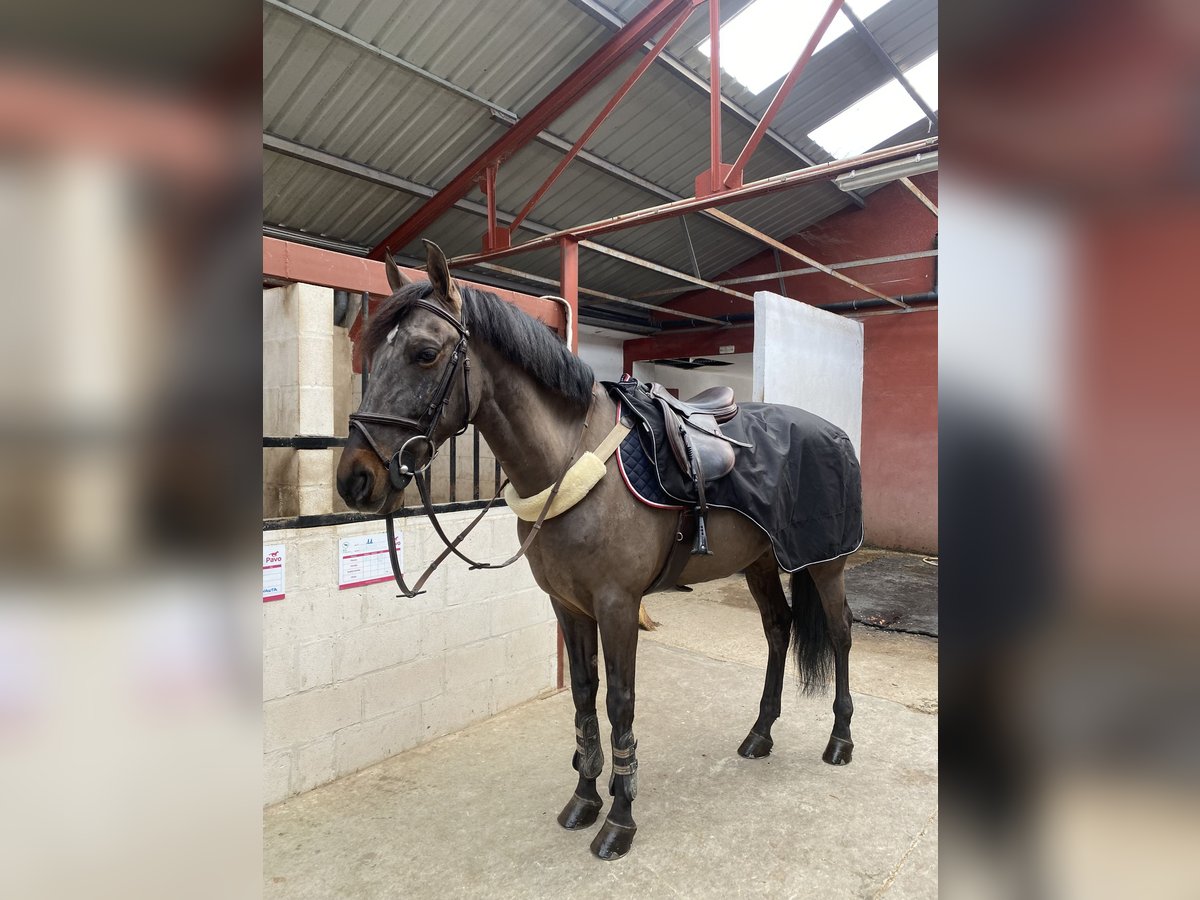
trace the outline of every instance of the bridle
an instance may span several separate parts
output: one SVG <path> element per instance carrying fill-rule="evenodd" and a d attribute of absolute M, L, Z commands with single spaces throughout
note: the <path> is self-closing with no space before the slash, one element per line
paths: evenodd
<path fill-rule="evenodd" d="M 410 481 L 415 480 L 423 507 L 445 548 L 410 589 L 406 584 L 395 549 L 394 512 L 385 515 L 389 558 L 394 578 L 404 597 L 412 598 L 421 593 L 424 584 L 442 562 L 452 553 L 474 569 L 504 568 L 518 561 L 533 543 L 567 475 L 584 444 L 595 402 L 594 390 L 578 440 L 559 477 L 552 487 L 544 505 L 517 553 L 501 563 L 481 563 L 473 560 L 456 548 L 483 518 L 502 494 L 509 481 L 506 477 L 493 497 L 459 535 L 451 540 L 440 525 L 430 497 L 428 471 L 438 451 L 432 437 L 445 411 L 455 375 L 461 365 L 463 373 L 465 407 L 463 424 L 454 436 L 462 435 L 470 423 L 471 415 L 468 343 L 470 333 L 465 324 L 443 307 L 419 297 L 412 305 L 432 312 L 453 326 L 460 336 L 443 371 L 437 391 L 418 419 L 379 413 L 353 413 L 349 415 L 350 426 L 357 429 L 388 470 L 390 484 L 401 493 Z M 405 440 L 389 458 L 370 435 L 367 423 L 415 430 L 417 434 Z M 416 470 L 401 461 L 404 451 L 413 441 L 424 441 L 430 450 L 428 460 Z"/>
<path fill-rule="evenodd" d="M 432 436 L 441 420 L 448 402 L 453 379 L 461 363 L 463 375 L 465 407 L 463 424 L 454 436 L 465 434 L 471 414 L 470 391 L 470 361 L 467 350 L 470 333 L 464 324 L 450 312 L 437 304 L 419 297 L 410 305 L 432 312 L 450 324 L 459 333 L 459 338 L 443 371 L 438 388 L 419 420 L 384 413 L 358 412 L 349 415 L 350 426 L 359 429 L 368 444 L 388 469 L 390 482 L 396 490 L 403 490 L 412 477 L 426 471 L 432 464 L 437 452 Z M 365 423 L 410 429 L 418 433 L 404 441 L 390 457 L 384 453 L 371 435 Z M 415 471 L 403 462 L 403 453 L 415 441 L 423 441 L 429 448 L 428 460 Z M 422 428 L 422 421 L 429 423 Z"/>

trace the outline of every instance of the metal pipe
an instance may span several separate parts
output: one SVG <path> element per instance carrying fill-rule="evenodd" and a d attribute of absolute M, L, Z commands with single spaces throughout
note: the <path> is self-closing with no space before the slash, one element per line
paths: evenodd
<path fill-rule="evenodd" d="M 571 347 L 575 338 L 573 321 L 574 313 L 572 306 L 565 298 L 554 295 L 543 295 L 539 298 L 557 303 L 564 308 L 565 330 L 564 341 L 568 347 Z"/>
<path fill-rule="evenodd" d="M 931 257 L 936 259 L 938 250 L 932 250 L 863 259 L 829 264 L 829 268 L 838 270 L 891 263 Z M 787 270 L 780 269 L 776 258 L 777 271 L 713 281 L 714 283 L 727 286 L 769 281 L 773 279 L 821 273 L 821 269 L 809 267 Z M 679 288 L 668 288 L 638 293 L 632 296 L 637 299 L 679 293 Z M 774 252 L 778 258 L 778 250 Z"/>
<path fill-rule="evenodd" d="M 813 307 L 829 312 L 836 313 L 896 306 L 892 302 L 873 297 Z M 938 295 L 936 291 L 899 295 L 895 299 L 907 304 L 924 304 L 938 301 Z M 723 323 L 731 325 L 754 322 L 753 312 L 728 314 L 721 317 Z M 689 326 L 686 322 L 659 322 L 659 326 L 662 331 L 686 330 Z"/>
<path fill-rule="evenodd" d="M 907 157 L 917 153 L 927 152 L 937 147 L 939 137 L 933 136 L 922 140 L 869 152 L 859 156 L 831 162 L 767 178 L 717 194 L 690 198 L 619 215 L 585 225 L 556 232 L 503 249 L 457 257 L 451 261 L 454 265 L 465 266 L 556 245 L 562 237 L 587 238 L 700 210 L 711 210 L 718 206 L 754 198 L 778 191 L 828 180 L 837 175 L 863 166 Z"/>
<path fill-rule="evenodd" d="M 713 211 L 718 217 L 749 235 L 784 253 L 800 260 L 841 281 L 878 298 L 900 306 L 904 305 L 898 301 L 892 300 L 880 292 L 827 266 L 789 246 L 720 211 Z"/>
<path fill-rule="evenodd" d="M 782 273 L 782 264 L 780 254 L 777 248 L 772 247 L 772 250 L 775 267 L 779 273 L 778 278 L 781 296 L 787 296 L 787 294 L 785 278 Z"/>
<path fill-rule="evenodd" d="M 863 312 L 848 312 L 843 315 L 847 318 L 858 319 L 897 314 L 920 313 L 925 312 L 938 311 L 938 305 L 935 303 L 932 304 L 901 309 L 893 307 L 871 311 Z"/>
<path fill-rule="evenodd" d="M 686 221 L 686 215 L 680 215 L 679 220 L 689 253 L 694 275 L 698 278 L 703 277 L 699 266 L 694 247 Z"/>
<path fill-rule="evenodd" d="M 590 241 L 580 241 L 579 244 L 591 250 L 685 281 L 716 291 L 752 301 L 753 296 L 686 274 Z"/>
<path fill-rule="evenodd" d="M 270 225 L 263 225 L 263 234 L 279 239 L 329 250 L 357 257 L 365 256 L 370 248 L 339 241 L 334 241 L 306 233 Z M 540 276 L 488 262 L 472 263 L 471 268 L 481 268 L 495 271 L 539 284 L 558 287 L 560 283 L 557 279 Z M 667 308 L 579 286 L 578 290 L 582 294 L 620 304 L 649 310 L 671 312 Z M 472 271 L 471 276 L 481 283 L 521 293 L 528 293 L 527 286 Z M 393 254 L 398 263 L 421 269 L 425 266 L 423 260 L 400 254 Z M 648 265 L 658 265 L 646 260 Z M 664 293 L 673 293 L 678 291 L 669 290 Z M 526 228 L 533 224 L 527 221 Z"/>
<path fill-rule="evenodd" d="M 830 312 L 838 312 L 877 308 L 895 304 L 888 300 L 883 300 L 874 297 L 841 302 L 815 307 Z M 894 299 L 906 304 L 936 302 L 939 296 L 935 290 L 921 293 L 899 296 Z"/>
<path fill-rule="evenodd" d="M 903 177 L 898 180 L 925 206 L 932 212 L 935 217 L 939 216 L 938 206 L 931 201 L 927 195 L 923 192 L 907 177 Z"/>
<path fill-rule="evenodd" d="M 263 225 L 263 233 L 274 238 L 329 250 L 357 258 L 365 256 L 368 248 L 358 245 L 325 239 L 309 234 L 275 226 Z M 720 320 L 701 317 L 660 306 L 579 286 L 579 292 L 612 303 L 693 320 L 699 318 L 720 325 Z M 482 268 L 513 276 L 533 283 L 558 287 L 560 281 L 492 263 L 477 263 L 471 268 Z M 471 271 L 471 279 L 485 286 L 495 287 L 521 294 L 528 293 L 529 286 L 475 271 Z M 423 268 L 424 260 L 396 253 L 394 257 L 397 263 L 417 269 Z M 283 278 L 279 283 L 286 284 L 292 281 Z"/>

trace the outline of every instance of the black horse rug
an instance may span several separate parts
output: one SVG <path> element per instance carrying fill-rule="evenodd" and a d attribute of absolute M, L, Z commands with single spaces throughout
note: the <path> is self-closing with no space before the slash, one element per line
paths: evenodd
<path fill-rule="evenodd" d="M 854 552 L 863 541 L 861 478 L 857 457 L 848 436 L 840 428 L 805 410 L 775 404 L 743 403 L 734 417 L 721 425 L 722 433 L 751 447 L 734 447 L 736 463 L 730 474 L 705 483 L 708 506 L 735 510 L 754 522 L 770 539 L 781 568 L 789 572 Z M 663 509 L 695 504 L 697 497 L 690 479 L 679 467 L 665 440 L 661 410 L 638 381 L 630 379 L 619 382 L 601 382 L 619 404 L 621 417 L 633 429 L 618 449 L 618 464 L 628 487 L 641 501 Z"/>

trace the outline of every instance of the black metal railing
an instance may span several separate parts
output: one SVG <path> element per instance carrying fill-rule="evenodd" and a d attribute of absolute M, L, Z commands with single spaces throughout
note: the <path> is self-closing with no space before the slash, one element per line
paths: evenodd
<path fill-rule="evenodd" d="M 499 489 L 502 479 L 501 463 L 483 450 L 487 446 L 473 428 L 462 438 L 451 438 L 429 470 L 430 492 L 436 512 L 444 513 L 483 508 Z M 332 511 L 320 514 L 263 517 L 263 530 L 273 530 L 315 527 L 380 520 L 382 515 L 352 511 Z M 319 450 L 345 446 L 347 437 L 297 435 L 288 437 L 263 436 L 263 448 L 281 448 L 303 450 Z M 405 493 L 405 504 L 394 513 L 399 517 L 423 514 L 417 492 L 413 490 Z M 465 440 L 470 442 L 469 468 L 470 472 L 469 489 L 465 489 L 466 469 L 460 468 L 459 447 Z M 491 485 L 485 496 L 482 492 L 490 480 Z M 498 499 L 495 506 L 503 506 L 504 500 Z M 491 469 L 491 478 L 487 477 L 486 469 Z"/>

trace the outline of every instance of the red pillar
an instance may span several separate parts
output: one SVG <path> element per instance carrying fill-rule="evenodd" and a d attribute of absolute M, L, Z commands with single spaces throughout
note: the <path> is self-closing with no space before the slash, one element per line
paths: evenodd
<path fill-rule="evenodd" d="M 571 350 L 578 353 L 578 289 L 579 285 L 578 270 L 579 250 L 578 243 L 573 237 L 560 238 L 560 289 L 561 295 L 571 306 L 572 318 Z"/>
<path fill-rule="evenodd" d="M 579 321 L 578 290 L 579 283 L 578 272 L 579 246 L 577 241 L 570 237 L 560 238 L 560 295 L 567 301 L 571 308 L 571 319 L 570 348 L 573 352 L 578 353 L 578 325 Z M 561 626 L 557 632 L 557 687 L 561 689 L 566 686 L 566 672 L 564 639 Z"/>
<path fill-rule="evenodd" d="M 717 174 L 720 170 L 722 158 L 721 99 L 720 42 L 719 38 L 720 18 L 719 0 L 709 0 L 710 50 L 710 187 L 711 191 L 719 190 Z"/>

